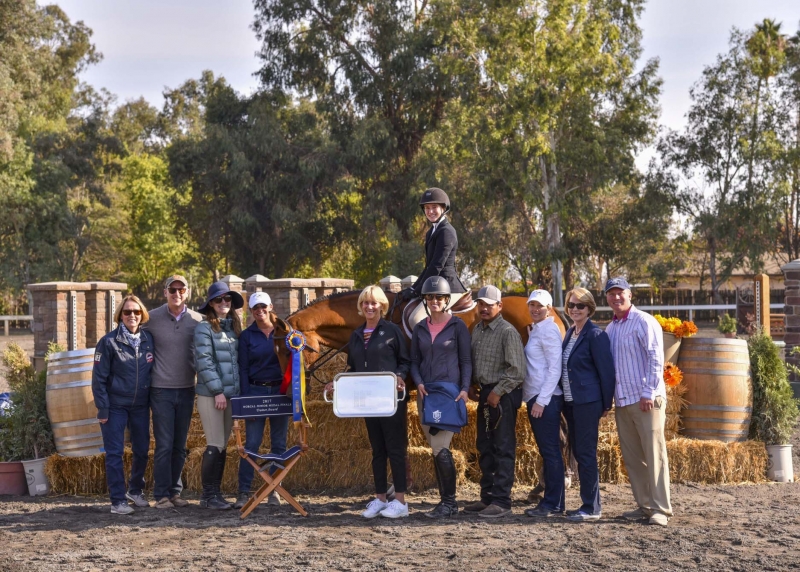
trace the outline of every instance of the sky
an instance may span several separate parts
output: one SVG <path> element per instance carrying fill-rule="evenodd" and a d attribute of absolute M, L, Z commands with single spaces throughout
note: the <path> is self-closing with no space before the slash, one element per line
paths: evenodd
<path fill-rule="evenodd" d="M 240 93 L 248 94 L 258 88 L 258 82 L 253 75 L 259 68 L 257 53 L 259 44 L 250 26 L 254 16 L 252 0 L 51 0 L 59 5 L 73 21 L 81 20 L 94 31 L 93 41 L 105 59 L 85 72 L 82 79 L 97 88 L 104 87 L 117 96 L 119 102 L 143 97 L 160 109 L 163 103 L 162 92 L 166 87 L 173 88 L 208 69 L 223 77 Z M 699 77 L 704 67 L 713 63 L 717 55 L 727 50 L 730 33 L 733 27 L 749 29 L 766 17 L 783 23 L 783 31 L 792 36 L 800 27 L 800 0 L 649 0 L 642 17 L 644 59 L 659 58 L 663 85 L 661 124 L 672 129 L 680 129 L 690 105 L 689 88 Z"/>

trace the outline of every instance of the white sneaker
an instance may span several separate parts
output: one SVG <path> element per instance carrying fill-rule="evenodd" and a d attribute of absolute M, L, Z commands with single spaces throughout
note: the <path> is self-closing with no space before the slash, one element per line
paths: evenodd
<path fill-rule="evenodd" d="M 381 516 L 389 518 L 400 518 L 409 516 L 408 505 L 404 504 L 397 500 L 392 500 L 384 510 L 380 512 Z"/>
<path fill-rule="evenodd" d="M 381 512 L 389 506 L 389 504 L 376 498 L 371 501 L 367 506 L 366 510 L 362 512 L 362 516 L 369 519 L 377 517 Z"/>
<path fill-rule="evenodd" d="M 114 514 L 126 515 L 130 514 L 134 512 L 133 508 L 129 506 L 127 502 L 121 502 L 116 504 L 112 504 L 111 509 L 111 513 Z"/>

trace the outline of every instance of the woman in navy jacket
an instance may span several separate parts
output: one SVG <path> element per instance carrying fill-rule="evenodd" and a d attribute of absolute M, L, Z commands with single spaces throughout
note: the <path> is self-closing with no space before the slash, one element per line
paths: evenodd
<path fill-rule="evenodd" d="M 588 290 L 576 287 L 566 295 L 568 313 L 574 324 L 567 332 L 563 344 L 561 385 L 565 397 L 564 412 L 568 425 L 570 444 L 578 466 L 582 504 L 580 509 L 567 512 L 569 519 L 576 521 L 598 520 L 601 514 L 597 457 L 597 446 L 600 420 L 611 409 L 615 386 L 615 373 L 608 335 L 590 320 L 596 309 L 594 298 Z"/>
<path fill-rule="evenodd" d="M 115 514 L 129 514 L 134 511 L 128 504 L 128 500 L 141 507 L 150 506 L 144 495 L 144 475 L 147 463 L 150 437 L 149 425 L 150 421 L 149 394 L 152 367 L 154 360 L 154 347 L 152 335 L 139 327 L 150 319 L 147 310 L 137 296 L 127 296 L 117 311 L 115 321 L 120 325 L 101 339 L 96 346 L 92 380 L 92 389 L 104 444 L 107 481 L 112 506 L 110 511 Z M 130 427 L 130 437 L 133 456 L 130 478 L 126 492 L 123 466 L 124 434 L 126 427 Z"/>

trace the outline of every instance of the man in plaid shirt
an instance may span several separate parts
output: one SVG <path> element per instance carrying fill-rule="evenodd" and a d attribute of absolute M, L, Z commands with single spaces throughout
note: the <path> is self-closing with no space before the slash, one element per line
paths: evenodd
<path fill-rule="evenodd" d="M 522 402 L 522 386 L 526 373 L 526 363 L 522 341 L 516 329 L 501 316 L 502 303 L 500 290 L 493 286 L 486 286 L 479 291 L 477 301 L 481 322 L 476 325 L 472 333 L 473 384 L 470 390 L 470 398 L 479 402 L 478 411 L 477 446 L 481 471 L 481 499 L 466 506 L 464 510 L 484 518 L 498 518 L 511 513 L 511 490 L 514 480 L 516 444 L 516 416 Z"/>

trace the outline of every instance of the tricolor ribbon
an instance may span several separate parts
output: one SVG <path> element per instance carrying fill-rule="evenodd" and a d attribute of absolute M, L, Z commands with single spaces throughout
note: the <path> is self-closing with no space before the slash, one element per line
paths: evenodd
<path fill-rule="evenodd" d="M 302 421 L 303 417 L 307 418 L 305 407 L 306 383 L 304 361 L 302 353 L 306 346 L 306 341 L 304 335 L 299 330 L 291 330 L 286 337 L 286 345 L 291 353 L 291 379 L 293 418 L 294 423 Z"/>

